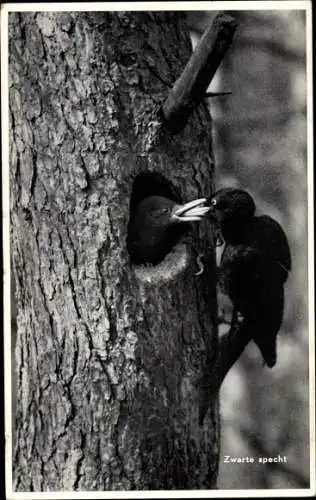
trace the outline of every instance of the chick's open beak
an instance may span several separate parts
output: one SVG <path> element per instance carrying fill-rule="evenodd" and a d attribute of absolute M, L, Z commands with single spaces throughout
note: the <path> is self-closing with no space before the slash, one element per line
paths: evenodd
<path fill-rule="evenodd" d="M 187 203 L 183 205 L 176 205 L 173 210 L 173 212 L 171 216 L 171 220 L 175 222 L 182 222 L 201 221 L 202 219 L 210 209 L 210 207 L 204 205 L 207 200 L 206 198 L 200 198 L 202 199 L 197 199 Z"/>

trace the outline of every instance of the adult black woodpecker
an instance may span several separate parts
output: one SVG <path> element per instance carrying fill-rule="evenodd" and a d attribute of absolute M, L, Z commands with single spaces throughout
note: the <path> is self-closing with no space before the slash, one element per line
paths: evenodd
<path fill-rule="evenodd" d="M 291 256 L 287 238 L 280 224 L 267 215 L 255 216 L 256 205 L 253 199 L 247 191 L 231 188 L 225 188 L 218 191 L 209 201 L 211 208 L 209 213 L 225 242 L 218 273 L 219 286 L 223 293 L 227 294 L 233 302 L 235 310 L 243 316 L 243 330 L 251 332 L 251 336 L 259 348 L 266 364 L 271 368 L 275 365 L 277 356 L 276 351 L 276 339 L 283 320 L 284 304 L 284 284 L 291 269 Z"/>
<path fill-rule="evenodd" d="M 131 261 L 136 264 L 150 264 L 155 265 L 162 261 L 164 258 L 172 249 L 189 227 L 189 223 L 202 220 L 210 208 L 205 206 L 206 198 L 197 199 L 183 204 L 179 204 L 174 200 L 166 196 L 158 195 L 152 195 L 141 200 L 134 209 L 131 215 L 128 227 L 127 246 Z"/>

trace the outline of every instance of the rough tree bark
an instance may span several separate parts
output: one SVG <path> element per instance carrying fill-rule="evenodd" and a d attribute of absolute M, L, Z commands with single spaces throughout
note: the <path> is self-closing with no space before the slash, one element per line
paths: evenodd
<path fill-rule="evenodd" d="M 17 385 L 16 443 L 14 451 L 14 489 L 20 491 L 215 488 L 219 449 L 218 403 L 214 401 L 201 428 L 198 424 L 198 383 L 204 364 L 216 354 L 217 339 L 215 321 L 216 307 L 212 234 L 204 222 L 155 269 L 135 269 L 130 263 L 126 247 L 126 235 L 133 181 L 140 172 L 160 172 L 176 186 L 185 200 L 211 194 L 213 165 L 210 117 L 203 103 L 195 111 L 184 130 L 175 136 L 162 131 L 155 110 L 166 98 L 168 90 L 180 74 L 191 52 L 189 34 L 182 14 L 176 13 L 74 13 L 9 13 L 10 137 L 11 254 L 18 310 L 16 355 Z M 195 258 L 201 251 L 209 261 L 203 273 L 197 276 Z"/>

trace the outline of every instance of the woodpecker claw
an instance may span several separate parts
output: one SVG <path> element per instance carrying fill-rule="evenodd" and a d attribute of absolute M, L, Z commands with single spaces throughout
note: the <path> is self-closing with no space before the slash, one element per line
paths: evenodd
<path fill-rule="evenodd" d="M 236 323 L 239 324 L 243 322 L 244 320 L 244 316 L 238 311 L 237 310 L 236 319 Z"/>
<path fill-rule="evenodd" d="M 199 270 L 194 274 L 197 276 L 203 274 L 204 270 L 204 265 L 202 261 L 202 256 L 204 255 L 199 253 L 196 260 L 197 264 L 199 268 Z"/>
<path fill-rule="evenodd" d="M 224 240 L 220 237 L 217 237 L 216 241 L 215 246 L 218 247 L 222 246 L 224 244 Z"/>

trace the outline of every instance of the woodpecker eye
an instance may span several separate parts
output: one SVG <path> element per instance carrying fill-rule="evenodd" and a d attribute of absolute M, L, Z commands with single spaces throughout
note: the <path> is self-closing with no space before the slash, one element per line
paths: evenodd
<path fill-rule="evenodd" d="M 218 201 L 214 198 L 211 200 L 211 204 L 214 206 L 216 206 L 217 202 Z"/>

